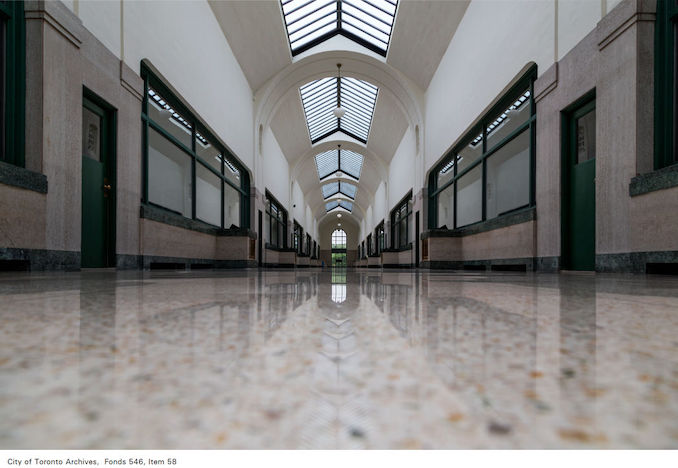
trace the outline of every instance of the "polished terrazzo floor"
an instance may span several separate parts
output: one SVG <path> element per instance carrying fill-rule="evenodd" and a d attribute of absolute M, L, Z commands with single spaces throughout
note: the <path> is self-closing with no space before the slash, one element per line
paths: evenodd
<path fill-rule="evenodd" d="M 358 271 L 350 270 L 133 272 L 97 271 L 57 274 L 0 273 L 0 449 L 39 448 L 585 448 L 678 448 L 678 277 L 607 275 Z"/>

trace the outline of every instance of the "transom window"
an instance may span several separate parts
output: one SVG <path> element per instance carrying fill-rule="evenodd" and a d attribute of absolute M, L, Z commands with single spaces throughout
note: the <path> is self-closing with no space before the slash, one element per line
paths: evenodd
<path fill-rule="evenodd" d="M 397 0 L 281 0 L 282 11 L 287 32 L 291 51 L 293 56 L 303 52 L 326 40 L 339 34 L 381 55 L 386 56 L 397 8 Z"/>
<path fill-rule="evenodd" d="M 367 143 L 378 92 L 377 87 L 365 81 L 348 77 L 329 77 L 313 81 L 299 88 L 310 137 L 312 143 L 319 141 L 336 132 L 340 131 L 364 143 Z M 338 118 L 333 114 L 333 110 L 340 106 L 346 110 L 343 118 Z"/>
<path fill-rule="evenodd" d="M 349 150 L 336 149 L 338 150 L 330 150 L 315 156 L 315 160 L 319 179 L 322 180 L 338 172 L 341 172 L 351 177 L 357 181 L 360 177 L 364 157 L 362 155 Z"/>
<path fill-rule="evenodd" d="M 19 166 L 25 166 L 25 138 L 24 134 L 25 94 L 25 50 L 25 32 L 24 3 L 20 1 L 0 1 L 0 161 Z"/>
<path fill-rule="evenodd" d="M 326 199 L 330 197 L 339 193 L 343 194 L 352 199 L 355 199 L 357 188 L 356 186 L 346 182 L 340 181 L 336 181 L 328 183 L 322 186 L 322 190 L 323 196 Z"/>
<path fill-rule="evenodd" d="M 347 239 L 345 231 L 340 229 L 336 229 L 332 234 L 331 240 L 332 244 L 332 249 L 346 249 L 346 241 Z"/>

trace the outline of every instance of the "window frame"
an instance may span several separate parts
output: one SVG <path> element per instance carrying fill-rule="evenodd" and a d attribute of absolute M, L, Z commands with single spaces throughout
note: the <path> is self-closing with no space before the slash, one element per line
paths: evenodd
<path fill-rule="evenodd" d="M 0 161 L 20 167 L 25 167 L 25 112 L 26 90 L 26 44 L 24 0 L 0 2 L 0 21 L 4 22 L 5 37 L 0 40 L 0 91 L 3 95 L 0 103 L 5 108 L 0 107 L 0 156 Z"/>
<path fill-rule="evenodd" d="M 410 223 L 413 212 L 412 199 L 412 191 L 409 191 L 407 195 L 400 200 L 396 206 L 392 209 L 390 214 L 391 224 L 391 232 L 392 248 L 397 249 L 402 249 L 407 247 L 411 242 L 409 238 L 410 234 Z M 400 235 L 400 228 L 403 223 L 405 223 L 405 239 L 403 240 Z"/>
<path fill-rule="evenodd" d="M 304 231 L 300 224 L 295 220 L 293 222 L 293 235 L 292 246 L 295 250 L 297 254 L 303 254 L 303 239 Z"/>
<path fill-rule="evenodd" d="M 267 245 L 276 248 L 287 249 L 287 224 L 288 214 L 287 212 L 273 195 L 267 190 L 265 192 L 265 214 L 269 219 L 269 224 L 268 241 Z M 279 234 L 278 225 L 282 225 L 282 240 L 277 235 L 275 243 L 271 242 L 274 223 L 276 227 L 276 234 Z M 277 213 L 273 213 L 272 207 L 275 207 Z"/>
<path fill-rule="evenodd" d="M 342 229 L 339 228 L 334 230 L 331 234 L 331 248 L 332 252 L 341 251 L 345 252 L 347 249 L 347 236 L 346 232 Z M 335 244 L 335 233 L 343 233 L 339 235 L 343 240 L 343 244 Z M 343 247 L 338 247 L 338 246 L 343 245 Z M 338 245 L 337 247 L 334 245 Z"/>
<path fill-rule="evenodd" d="M 198 164 L 221 180 L 220 189 L 221 222 L 218 228 L 227 229 L 231 226 L 225 226 L 224 201 L 226 186 L 236 190 L 240 195 L 240 214 L 239 218 L 240 228 L 250 228 L 250 183 L 248 170 L 238 159 L 207 127 L 184 103 L 183 99 L 175 94 L 160 76 L 145 63 L 141 62 L 141 76 L 144 81 L 144 93 L 141 116 L 142 124 L 142 203 L 163 209 L 176 214 L 175 211 L 153 202 L 149 201 L 149 133 L 152 129 L 189 157 L 191 166 L 191 219 L 213 226 L 217 226 L 197 217 L 196 181 Z M 153 89 L 161 95 L 164 100 L 187 120 L 191 127 L 191 148 L 170 134 L 160 123 L 154 121 L 149 114 L 149 89 Z M 208 161 L 203 160 L 197 153 L 197 132 L 218 150 L 221 155 L 221 170 L 220 174 Z M 230 163 L 240 174 L 240 186 L 236 185 L 225 175 Z M 189 217 L 178 214 L 183 217 Z"/>
<path fill-rule="evenodd" d="M 384 221 L 382 220 L 375 229 L 375 241 L 376 255 L 380 255 L 383 251 L 386 245 L 385 242 L 385 238 Z"/>
<path fill-rule="evenodd" d="M 678 6 L 678 2 L 671 0 L 657 0 L 657 6 L 655 28 L 655 77 L 654 98 L 655 102 L 654 149 L 654 169 L 657 170 L 678 164 Z"/>
<path fill-rule="evenodd" d="M 529 194 L 529 204 L 515 208 L 488 219 L 495 219 L 512 214 L 523 209 L 534 207 L 536 203 L 535 199 L 536 185 L 536 104 L 534 98 L 534 82 L 537 77 L 537 65 L 533 64 L 500 98 L 464 135 L 459 141 L 429 173 L 428 195 L 429 199 L 428 208 L 428 229 L 436 229 L 438 225 L 438 210 L 439 194 L 448 188 L 453 187 L 454 193 L 454 223 L 450 229 L 455 229 L 470 226 L 488 221 L 487 214 L 487 162 L 489 158 L 510 143 L 518 138 L 525 132 L 529 132 L 530 145 L 529 150 L 530 168 L 529 181 L 530 185 Z M 482 215 L 479 221 L 461 226 L 458 225 L 457 216 L 458 193 L 457 182 L 479 166 L 482 168 Z M 487 142 L 488 134 L 487 129 L 510 105 L 524 95 L 526 88 L 529 92 L 529 100 L 530 112 L 528 119 L 507 135 L 488 149 Z M 453 162 L 459 153 L 480 135 L 482 147 L 481 155 L 469 165 L 458 171 L 458 165 Z M 437 175 L 451 163 L 454 172 L 452 177 L 439 187 L 437 183 Z"/>

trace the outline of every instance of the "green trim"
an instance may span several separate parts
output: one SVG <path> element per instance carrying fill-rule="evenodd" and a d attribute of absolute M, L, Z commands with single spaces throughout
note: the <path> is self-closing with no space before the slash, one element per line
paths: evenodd
<path fill-rule="evenodd" d="M 142 203 L 149 204 L 149 167 L 148 163 L 149 129 L 153 129 L 179 149 L 187 154 L 191 159 L 192 196 L 191 205 L 191 217 L 186 219 L 197 220 L 196 173 L 198 162 L 221 180 L 221 199 L 220 228 L 225 228 L 224 205 L 224 192 L 227 185 L 240 192 L 240 228 L 250 228 L 250 178 L 247 169 L 207 127 L 194 114 L 172 90 L 142 61 L 141 66 L 141 75 L 144 80 L 144 99 L 142 105 L 143 145 L 142 143 L 143 160 L 142 164 L 143 174 Z M 148 112 L 149 88 L 155 89 L 178 112 L 184 116 L 191 126 L 192 131 L 190 148 L 176 138 L 150 117 Z M 223 155 L 221 163 L 221 173 L 215 169 L 198 155 L 196 151 L 196 136 L 198 132 L 213 145 Z M 235 184 L 225 175 L 226 167 L 226 160 L 240 172 L 240 185 Z"/>
<path fill-rule="evenodd" d="M 529 206 L 534 206 L 536 186 L 535 178 L 536 170 L 536 106 L 534 100 L 534 81 L 537 76 L 537 66 L 533 65 L 517 81 L 479 120 L 459 141 L 431 171 L 428 177 L 428 229 L 435 229 L 438 225 L 438 197 L 441 192 L 453 185 L 455 190 L 454 203 L 454 216 L 453 227 L 457 228 L 457 209 L 458 198 L 456 192 L 456 182 L 462 177 L 482 164 L 482 221 L 487 221 L 487 202 L 486 198 L 487 190 L 487 159 L 525 131 L 530 131 L 530 199 Z M 526 88 L 529 89 L 530 95 L 529 99 L 530 113 L 529 119 L 508 135 L 488 149 L 487 144 L 487 128 L 496 118 L 524 93 Z M 440 171 L 455 158 L 459 152 L 479 135 L 481 135 L 482 153 L 479 158 L 461 172 L 457 172 L 457 163 L 453 167 L 453 177 L 439 188 L 437 177 Z"/>
<path fill-rule="evenodd" d="M 657 0 L 657 4 L 655 28 L 655 105 L 654 166 L 657 170 L 678 163 L 678 73 L 676 60 L 677 46 L 676 30 L 678 30 L 678 3 L 674 0 Z"/>
<path fill-rule="evenodd" d="M 23 0 L 5 2 L 0 10 L 0 20 L 4 23 L 6 31 L 4 49 L 0 51 L 0 91 L 1 93 L 3 80 L 5 87 L 4 104 L 4 114 L 0 120 L 0 144 L 5 146 L 0 148 L 0 160 L 21 167 L 25 166 L 25 109 L 26 87 L 26 46 L 24 4 Z M 3 43 L 0 39 L 0 47 Z M 4 57 L 4 67 L 2 63 Z"/>

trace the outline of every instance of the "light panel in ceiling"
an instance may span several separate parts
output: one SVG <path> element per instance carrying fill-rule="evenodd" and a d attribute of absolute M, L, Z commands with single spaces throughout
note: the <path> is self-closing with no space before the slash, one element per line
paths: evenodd
<path fill-rule="evenodd" d="M 360 154 L 350 150 L 337 149 L 326 151 L 315 156 L 315 160 L 319 179 L 322 180 L 339 171 L 346 174 L 356 180 L 360 178 L 364 157 Z"/>

